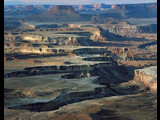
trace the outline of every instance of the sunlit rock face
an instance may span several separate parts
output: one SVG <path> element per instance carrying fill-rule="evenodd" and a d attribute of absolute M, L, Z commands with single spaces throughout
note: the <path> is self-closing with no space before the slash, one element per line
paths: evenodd
<path fill-rule="evenodd" d="M 148 67 L 143 69 L 139 69 L 134 71 L 135 75 L 134 79 L 135 78 L 137 80 L 141 81 L 142 82 L 147 86 L 149 86 L 150 90 L 153 91 L 157 91 L 157 66 L 150 66 L 152 67 Z"/>
<path fill-rule="evenodd" d="M 29 23 L 25 22 L 23 24 L 22 22 L 19 28 L 23 30 L 35 30 L 36 29 L 34 25 L 30 25 Z"/>
<path fill-rule="evenodd" d="M 113 58 L 116 60 L 122 61 L 126 61 L 133 60 L 134 59 L 134 55 L 133 54 L 130 50 L 129 48 L 117 48 L 113 51 L 112 50 L 113 55 Z"/>

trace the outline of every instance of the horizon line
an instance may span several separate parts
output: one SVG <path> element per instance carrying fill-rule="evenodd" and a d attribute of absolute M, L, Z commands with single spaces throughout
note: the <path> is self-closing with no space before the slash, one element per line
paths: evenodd
<path fill-rule="evenodd" d="M 7 5 L 23 5 L 21 6 L 26 5 L 65 5 L 63 6 L 67 5 L 65 6 L 70 5 L 70 6 L 79 5 L 88 5 L 99 4 L 112 5 L 125 5 L 129 4 L 127 5 L 132 4 L 152 4 L 156 3 L 157 5 L 157 2 L 150 2 L 148 3 L 115 3 L 111 4 L 101 3 L 96 3 L 82 4 L 46 4 L 38 3 L 34 4 L 36 3 L 29 4 L 31 3 L 19 4 L 4 4 L 4 6 Z"/>

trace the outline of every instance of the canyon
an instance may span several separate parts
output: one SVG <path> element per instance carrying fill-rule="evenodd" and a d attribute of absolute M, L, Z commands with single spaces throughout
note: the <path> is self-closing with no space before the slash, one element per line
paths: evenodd
<path fill-rule="evenodd" d="M 126 5 L 115 5 L 96 4 L 92 5 L 74 6 L 53 5 L 15 6 L 5 6 L 4 27 L 4 120 L 18 120 L 22 119 L 31 120 L 67 120 L 65 119 L 74 120 L 139 120 L 146 119 L 150 120 L 157 119 L 157 33 L 156 12 L 155 8 L 156 4 Z M 135 11 L 141 11 L 141 15 L 145 9 L 151 9 L 151 16 L 142 15 L 142 18 L 137 18 Z M 99 9 L 98 15 L 87 13 L 88 9 L 96 9 L 96 14 Z M 116 17 L 125 13 L 120 19 Z M 18 9 L 20 13 L 15 16 Z M 35 15 L 31 15 L 32 9 Z M 11 16 L 11 12 L 15 13 Z"/>

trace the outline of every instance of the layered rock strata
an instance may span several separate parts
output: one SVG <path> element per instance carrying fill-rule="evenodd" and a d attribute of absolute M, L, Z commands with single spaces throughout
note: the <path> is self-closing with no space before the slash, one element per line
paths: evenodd
<path fill-rule="evenodd" d="M 142 82 L 147 86 L 149 86 L 150 90 L 153 91 L 157 91 L 157 66 L 150 66 L 152 67 L 148 67 L 143 69 L 139 69 L 134 71 L 135 76 L 134 79 L 137 80 L 141 81 Z"/>
<path fill-rule="evenodd" d="M 45 14 L 38 16 L 42 19 L 41 20 L 47 19 L 48 20 L 58 21 L 56 20 L 61 21 L 79 21 L 80 18 L 81 20 L 80 14 L 74 10 L 75 9 L 71 6 L 68 6 L 58 5 L 56 6 L 55 6 L 48 11 L 44 13 Z"/>
<path fill-rule="evenodd" d="M 10 109 L 24 109 L 36 112 L 48 111 L 55 110 L 59 108 L 68 104 L 79 102 L 84 100 L 88 100 L 92 99 L 101 98 L 105 97 L 118 95 L 117 93 L 108 86 L 104 87 L 99 87 L 95 88 L 91 91 L 77 92 L 66 93 L 56 97 L 56 98 L 48 102 L 43 102 L 28 104 L 24 105 L 20 105 L 11 107 L 7 107 Z"/>

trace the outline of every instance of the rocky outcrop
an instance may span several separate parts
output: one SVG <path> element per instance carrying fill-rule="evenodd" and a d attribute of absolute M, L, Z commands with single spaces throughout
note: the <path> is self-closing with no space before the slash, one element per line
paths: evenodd
<path fill-rule="evenodd" d="M 115 51 L 112 51 L 113 55 L 112 56 L 114 60 L 122 61 L 122 60 L 126 61 L 129 60 L 133 60 L 134 59 L 134 55 L 133 54 L 130 50 L 129 48 L 123 48 L 119 49 L 121 48 L 116 48 Z"/>
<path fill-rule="evenodd" d="M 109 24 L 111 25 L 107 25 L 106 29 L 110 31 L 109 32 L 123 36 L 131 36 L 141 33 L 157 33 L 157 25 L 155 24 L 150 25 L 146 26 L 136 26 L 127 24 L 123 25 L 122 24 L 118 25 L 113 25 Z"/>
<path fill-rule="evenodd" d="M 22 22 L 19 28 L 19 29 L 26 30 L 35 30 L 37 28 L 35 26 L 30 24 L 26 22 L 23 23 Z"/>
<path fill-rule="evenodd" d="M 30 36 L 24 36 L 23 35 L 22 40 L 30 42 L 42 42 L 44 37 L 36 35 L 37 36 L 33 35 L 28 35 Z M 46 37 L 46 39 L 47 39 L 47 38 Z"/>
<path fill-rule="evenodd" d="M 38 48 L 34 47 L 36 48 L 32 47 L 29 48 L 25 47 L 27 48 L 22 47 L 24 48 L 21 47 L 17 48 L 19 47 L 15 48 L 4 48 L 4 53 L 7 54 L 42 54 L 40 55 L 45 54 L 56 54 L 57 53 L 57 49 L 52 49 L 42 48 L 36 47 Z"/>
<path fill-rule="evenodd" d="M 79 21 L 81 18 L 79 13 L 74 10 L 72 6 L 68 6 L 59 5 L 55 6 L 48 11 L 43 14 L 40 16 L 39 16 L 42 20 L 46 19 L 44 20 L 60 21 Z"/>
<path fill-rule="evenodd" d="M 142 82 L 147 86 L 149 86 L 150 90 L 153 91 L 157 91 L 157 66 L 150 66 L 152 67 L 142 68 L 144 69 L 139 69 L 134 71 L 135 76 L 134 77 L 135 80 L 138 80 Z"/>
<path fill-rule="evenodd" d="M 55 6 L 48 11 L 49 12 L 44 13 L 44 15 L 61 15 L 59 14 L 63 15 L 68 14 L 69 15 L 74 14 L 72 15 L 77 15 L 78 13 L 74 10 L 72 6 L 68 6 L 59 5 Z"/>
<path fill-rule="evenodd" d="M 120 24 L 122 25 L 107 25 L 107 30 L 108 28 L 109 32 L 123 36 L 135 34 L 139 33 L 139 31 L 137 27 L 135 26 L 127 25 L 129 24 L 124 25 Z"/>
<path fill-rule="evenodd" d="M 78 39 L 83 39 L 75 36 L 70 36 L 72 37 L 65 35 L 67 36 L 58 37 L 60 36 L 51 37 L 47 37 L 40 35 L 28 35 L 18 36 L 10 35 L 12 36 L 6 35 L 4 36 L 5 42 L 10 42 L 10 44 L 11 45 L 13 41 L 17 43 L 18 44 L 20 44 L 20 42 L 23 43 L 30 44 L 28 43 L 32 44 L 36 43 L 37 44 L 46 44 L 50 43 L 52 45 L 69 45 L 76 46 L 80 46 L 80 42 L 79 44 Z M 19 34 L 18 32 L 17 34 Z M 15 46 L 17 46 L 16 44 Z M 6 46 L 6 43 L 5 44 Z"/>

